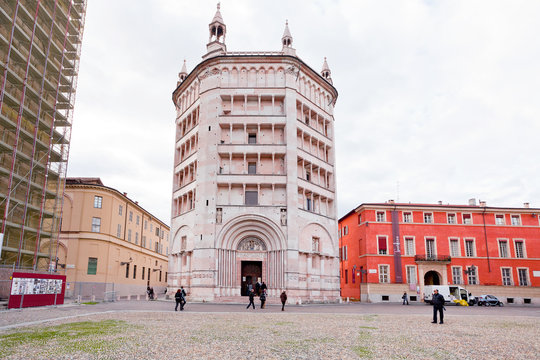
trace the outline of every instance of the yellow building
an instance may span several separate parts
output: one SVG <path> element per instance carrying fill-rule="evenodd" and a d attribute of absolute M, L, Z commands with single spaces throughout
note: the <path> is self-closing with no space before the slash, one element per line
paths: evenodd
<path fill-rule="evenodd" d="M 152 287 L 156 295 L 163 294 L 166 288 L 169 246 L 169 227 L 140 206 L 138 202 L 130 200 L 126 194 L 104 185 L 99 178 L 67 178 L 59 246 L 55 249 L 58 271 L 65 270 L 68 284 L 67 296 L 102 299 L 125 298 L 139 298 L 145 296 L 147 287 Z"/>

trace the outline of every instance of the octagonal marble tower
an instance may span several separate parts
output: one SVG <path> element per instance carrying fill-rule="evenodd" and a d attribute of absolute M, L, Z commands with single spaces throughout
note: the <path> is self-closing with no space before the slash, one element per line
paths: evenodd
<path fill-rule="evenodd" d="M 265 281 L 270 297 L 278 296 L 285 289 L 291 301 L 331 301 L 339 298 L 339 283 L 333 112 L 338 91 L 332 86 L 331 73 L 325 58 L 322 70 L 319 74 L 301 60 L 292 46 L 293 40 L 287 24 L 282 38 L 282 51 L 228 52 L 225 45 L 226 27 L 219 8 L 209 26 L 209 42 L 203 59 L 188 75 L 185 61 L 172 97 L 177 111 L 171 232 L 173 238 L 169 260 L 168 286 L 173 290 L 183 285 L 192 300 L 223 301 L 240 300 L 239 296 L 246 295 L 249 284 Z"/>

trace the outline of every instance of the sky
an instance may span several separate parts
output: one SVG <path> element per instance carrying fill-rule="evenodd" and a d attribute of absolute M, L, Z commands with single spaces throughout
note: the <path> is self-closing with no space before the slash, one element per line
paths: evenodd
<path fill-rule="evenodd" d="M 342 216 L 361 203 L 394 200 L 401 202 L 467 204 L 470 198 L 486 201 L 488 206 L 522 207 L 524 202 L 540 209 L 540 40 L 540 1 L 332 0 L 270 1 L 222 0 L 221 13 L 227 27 L 226 42 L 228 51 L 279 51 L 285 23 L 287 19 L 298 57 L 319 72 L 325 56 L 331 69 L 333 82 L 339 93 L 334 114 L 338 217 Z M 173 169 L 175 112 L 172 96 L 184 58 L 189 72 L 202 60 L 208 40 L 208 26 L 216 11 L 216 1 L 152 0 L 90 0 L 88 4 L 80 65 L 68 170 L 70 177 L 100 177 L 105 185 L 123 192 L 165 223 L 170 224 Z"/>

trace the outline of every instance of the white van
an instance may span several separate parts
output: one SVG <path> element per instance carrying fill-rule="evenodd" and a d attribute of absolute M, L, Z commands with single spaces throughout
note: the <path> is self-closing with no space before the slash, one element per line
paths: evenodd
<path fill-rule="evenodd" d="M 465 300 L 468 304 L 470 306 L 474 305 L 476 299 L 466 289 L 460 286 L 456 285 L 425 285 L 424 288 L 424 302 L 432 304 L 432 298 L 433 292 L 436 288 L 439 292 L 444 298 L 446 303 L 455 303 L 454 299 L 455 300 Z"/>

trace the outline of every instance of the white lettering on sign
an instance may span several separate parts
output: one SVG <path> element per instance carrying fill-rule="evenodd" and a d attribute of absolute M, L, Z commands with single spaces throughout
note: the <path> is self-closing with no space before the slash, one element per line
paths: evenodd
<path fill-rule="evenodd" d="M 369 269 L 368 272 L 373 274 L 374 272 L 376 274 L 377 273 L 377 269 Z"/>

